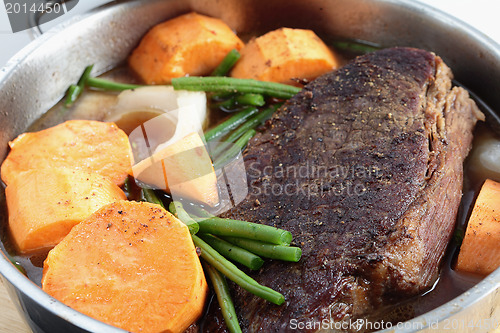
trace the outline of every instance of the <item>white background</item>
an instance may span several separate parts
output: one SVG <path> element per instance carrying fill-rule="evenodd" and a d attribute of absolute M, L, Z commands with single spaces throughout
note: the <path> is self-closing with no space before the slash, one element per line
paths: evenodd
<path fill-rule="evenodd" d="M 468 23 L 500 43 L 500 10 L 500 0 L 420 0 L 423 2 L 435 7 Z M 6 12 L 4 6 L 0 2 L 0 67 L 3 67 L 12 56 L 23 47 L 35 38 L 30 31 L 24 31 L 13 34 L 10 28 Z M 76 7 L 66 14 L 42 26 L 45 31 L 75 15 L 85 12 L 94 7 L 110 2 L 110 0 L 80 0 Z"/>

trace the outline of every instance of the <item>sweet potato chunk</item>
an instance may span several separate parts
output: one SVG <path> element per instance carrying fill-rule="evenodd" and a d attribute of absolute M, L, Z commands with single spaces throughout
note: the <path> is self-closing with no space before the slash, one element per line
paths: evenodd
<path fill-rule="evenodd" d="M 311 80 L 338 67 L 338 64 L 332 52 L 313 31 L 300 29 L 281 28 L 251 40 L 241 51 L 241 57 L 231 72 L 231 76 L 238 78 L 246 78 L 290 84 L 296 84 L 295 79 L 302 79 Z"/>
<path fill-rule="evenodd" d="M 9 227 L 13 238 L 19 250 L 24 253 L 42 249 L 51 248 L 60 242 L 70 231 L 72 227 L 85 219 L 101 207 L 113 202 L 126 199 L 124 192 L 117 186 L 105 177 L 83 171 L 64 168 L 49 168 L 45 169 L 35 169 L 23 172 L 11 181 L 5 190 L 9 216 Z"/>
<path fill-rule="evenodd" d="M 127 135 L 113 123 L 85 120 L 72 120 L 41 131 L 21 134 L 14 140 L 9 143 L 11 150 L 1 167 L 1 178 L 8 186 L 19 173 L 33 169 L 42 169 L 58 167 L 66 167 L 71 169 L 82 170 L 92 173 L 97 173 L 108 178 L 119 186 L 123 184 L 131 167 L 132 152 Z"/>
<path fill-rule="evenodd" d="M 180 197 L 193 199 L 211 206 L 215 205 L 219 202 L 217 183 L 217 178 L 209 155 L 199 134 L 194 132 L 181 139 L 164 147 L 159 146 L 156 152 L 149 158 L 144 159 L 133 166 L 132 171 L 132 175 L 137 179 L 156 188 L 169 191 L 175 198 Z"/>
<path fill-rule="evenodd" d="M 129 65 L 142 79 L 146 84 L 162 84 L 169 83 L 172 78 L 181 77 L 187 75 L 207 75 L 219 64 L 230 50 L 243 48 L 243 43 L 223 21 L 194 13 L 189 13 L 164 22 L 155 26 L 144 36 L 139 45 L 132 53 L 129 59 Z"/>
<path fill-rule="evenodd" d="M 143 202 L 121 201 L 104 207 L 73 228 L 67 237 L 50 252 L 44 264 L 42 287 L 49 294 L 71 307 L 96 319 L 132 332 L 182 332 L 202 314 L 207 292 L 207 285 L 202 268 L 188 229 L 185 225 L 158 205 Z"/>
<path fill-rule="evenodd" d="M 460 250 L 456 267 L 457 270 L 470 272 L 482 275 L 486 275 L 492 272 L 500 266 L 500 183 L 487 179 L 483 185 L 477 198 L 469 220 L 465 236 Z"/>

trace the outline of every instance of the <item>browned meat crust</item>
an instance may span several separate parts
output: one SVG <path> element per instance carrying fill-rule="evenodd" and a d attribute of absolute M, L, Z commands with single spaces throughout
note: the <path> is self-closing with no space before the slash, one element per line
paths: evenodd
<path fill-rule="evenodd" d="M 474 124 L 482 115 L 464 89 L 451 87 L 451 72 L 438 56 L 422 50 L 406 48 L 392 48 L 359 57 L 341 69 L 318 78 L 282 107 L 267 125 L 264 131 L 252 140 L 244 154 L 250 192 L 245 201 L 226 213 L 224 217 L 254 221 L 290 230 L 294 236 L 295 243 L 303 248 L 303 258 L 298 264 L 269 261 L 262 270 L 251 274 L 256 280 L 284 294 L 287 302 L 282 306 L 275 306 L 235 287 L 234 299 L 243 329 L 249 332 L 282 332 L 292 330 L 291 323 L 341 319 L 363 317 L 386 304 L 422 292 L 436 280 L 441 259 L 453 229 L 461 195 L 463 161 L 470 148 Z M 203 327 L 203 331 L 224 331 L 226 326 L 213 308 Z"/>

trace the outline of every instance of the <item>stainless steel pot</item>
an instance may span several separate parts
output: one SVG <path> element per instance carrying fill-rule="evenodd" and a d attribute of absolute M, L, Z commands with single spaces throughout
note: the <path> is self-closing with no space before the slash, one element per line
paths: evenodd
<path fill-rule="evenodd" d="M 292 0 L 221 0 L 213 2 L 208 0 L 117 1 L 45 34 L 16 55 L 0 73 L 0 161 L 7 155 L 7 142 L 22 132 L 62 97 L 68 85 L 76 81 L 86 65 L 94 62 L 97 72 L 103 72 L 121 63 L 141 37 L 152 25 L 190 10 L 196 11 L 221 18 L 238 32 L 263 31 L 283 26 L 312 28 L 321 35 L 367 40 L 385 46 L 412 46 L 431 50 L 440 55 L 453 70 L 457 80 L 475 92 L 495 110 L 500 111 L 500 46 L 471 27 L 436 10 L 410 0 L 312 0 L 308 1 Z M 11 296 L 35 332 L 124 332 L 80 314 L 50 297 L 18 271 L 5 256 L 0 255 L 0 272 Z M 485 332 L 492 331 L 484 324 L 487 319 L 500 320 L 500 268 L 471 289 L 450 302 L 393 330 L 404 332 L 442 330 L 472 332 Z M 469 319 L 480 325 L 469 326 Z M 8 213 L 2 208 L 0 216 Z M 5 194 L 0 191 L 0 202 Z"/>

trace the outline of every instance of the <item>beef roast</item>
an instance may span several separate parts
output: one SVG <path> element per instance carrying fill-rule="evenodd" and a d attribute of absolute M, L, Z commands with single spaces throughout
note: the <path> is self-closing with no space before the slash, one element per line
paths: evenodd
<path fill-rule="evenodd" d="M 359 57 L 340 69 L 316 79 L 283 106 L 250 143 L 244 154 L 250 192 L 245 200 L 222 216 L 252 221 L 287 229 L 292 232 L 295 244 L 303 249 L 303 258 L 296 264 L 274 261 L 267 262 L 261 270 L 250 274 L 258 281 L 284 294 L 287 303 L 279 307 L 262 300 L 234 285 L 234 301 L 243 330 L 250 332 L 282 332 L 323 320 L 341 321 L 347 318 L 361 318 L 391 302 L 420 293 L 431 286 L 437 277 L 440 263 L 453 230 L 461 195 L 464 160 L 470 148 L 473 128 L 477 120 L 483 117 L 466 91 L 451 84 L 451 72 L 439 57 L 423 50 L 408 48 L 392 48 Z M 226 326 L 213 308 L 204 325 L 205 331 L 224 331 Z"/>

